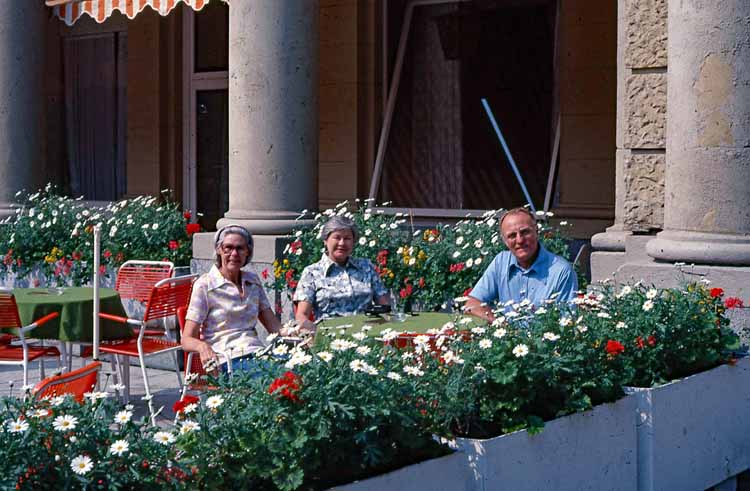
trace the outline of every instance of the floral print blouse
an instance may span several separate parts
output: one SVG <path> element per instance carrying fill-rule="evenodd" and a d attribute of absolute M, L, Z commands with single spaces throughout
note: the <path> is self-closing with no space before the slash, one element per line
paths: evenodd
<path fill-rule="evenodd" d="M 374 300 L 388 294 L 372 264 L 368 259 L 350 257 L 345 266 L 341 266 L 324 254 L 320 260 L 304 269 L 293 297 L 293 302 L 303 301 L 311 303 L 314 308 L 315 319 L 320 319 L 328 317 L 352 315 L 363 311 Z"/>

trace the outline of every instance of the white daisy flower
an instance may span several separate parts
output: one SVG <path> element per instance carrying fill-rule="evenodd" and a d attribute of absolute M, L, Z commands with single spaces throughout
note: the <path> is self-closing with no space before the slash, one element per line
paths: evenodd
<path fill-rule="evenodd" d="M 398 381 L 402 379 L 401 375 L 397 373 L 393 372 L 388 372 L 386 376 L 388 378 L 395 381 Z"/>
<path fill-rule="evenodd" d="M 543 334 L 543 338 L 546 340 L 551 341 L 555 341 L 561 338 L 560 337 L 560 336 L 555 334 L 551 332 L 546 332 Z"/>
<path fill-rule="evenodd" d="M 588 331 L 588 327 L 584 325 L 580 325 L 575 328 L 582 334 Z"/>
<path fill-rule="evenodd" d="M 131 421 L 133 415 L 132 411 L 124 410 L 117 412 L 114 418 L 115 423 L 121 424 L 125 424 Z"/>
<path fill-rule="evenodd" d="M 369 247 L 374 247 L 376 245 L 376 241 L 374 240 L 370 240 L 368 244 Z"/>
<path fill-rule="evenodd" d="M 386 329 L 381 332 L 381 334 L 383 341 L 390 341 L 398 337 L 399 333 L 390 329 Z"/>
<path fill-rule="evenodd" d="M 632 292 L 632 288 L 630 286 L 626 285 L 627 286 L 623 286 L 623 287 L 619 293 L 615 296 L 618 298 L 624 297 Z"/>
<path fill-rule="evenodd" d="M 182 411 L 183 414 L 188 414 L 192 413 L 197 410 L 198 406 L 196 403 L 191 403 L 184 407 Z"/>
<path fill-rule="evenodd" d="M 479 343 L 479 347 L 483 349 L 487 349 L 491 347 L 492 345 L 492 341 L 488 339 L 482 339 Z"/>
<path fill-rule="evenodd" d="M 461 254 L 460 251 L 455 251 L 452 256 L 454 258 L 458 258 L 460 255 Z"/>
<path fill-rule="evenodd" d="M 526 356 L 528 354 L 529 350 L 528 346 L 524 344 L 518 344 L 512 351 L 513 355 L 518 358 Z"/>
<path fill-rule="evenodd" d="M 278 357 L 284 356 L 288 354 L 289 350 L 288 346 L 284 344 L 281 344 L 277 346 L 272 350 L 272 354 Z"/>
<path fill-rule="evenodd" d="M 478 326 L 471 328 L 471 331 L 473 334 L 480 335 L 484 334 L 486 331 L 487 330 L 483 327 Z"/>
<path fill-rule="evenodd" d="M 353 333 L 352 337 L 357 340 L 360 341 L 364 340 L 367 336 L 366 333 L 362 332 L 358 332 L 354 334 Z"/>
<path fill-rule="evenodd" d="M 89 472 L 93 467 L 93 463 L 91 458 L 87 456 L 83 455 L 79 455 L 72 460 L 70 466 L 75 473 L 79 475 L 83 475 Z"/>
<path fill-rule="evenodd" d="M 371 352 L 371 348 L 367 346 L 358 346 L 355 351 L 360 355 L 363 356 L 365 356 Z"/>
<path fill-rule="evenodd" d="M 464 363 L 464 360 L 462 359 L 452 351 L 451 350 L 447 350 L 443 355 L 443 359 L 447 364 L 453 363 L 460 364 Z"/>
<path fill-rule="evenodd" d="M 548 312 L 547 311 L 544 307 L 539 307 L 535 312 L 536 315 L 542 315 Z"/>
<path fill-rule="evenodd" d="M 652 288 L 653 289 L 649 289 L 646 294 L 646 298 L 651 300 L 652 299 L 656 298 L 657 294 L 658 296 L 658 292 L 657 290 Z"/>
<path fill-rule="evenodd" d="M 364 245 L 368 242 L 367 241 L 365 237 L 361 237 L 358 241 L 359 245 L 365 246 Z"/>
<path fill-rule="evenodd" d="M 164 431 L 160 431 L 155 433 L 153 437 L 154 441 L 163 445 L 168 445 L 174 442 L 175 438 L 173 434 L 169 432 Z M 218 395 L 213 397 L 219 397 Z"/>
<path fill-rule="evenodd" d="M 335 351 L 346 351 L 353 348 L 357 347 L 356 343 L 347 340 L 339 339 L 333 340 L 330 345 L 330 348 Z"/>
<path fill-rule="evenodd" d="M 200 425 L 197 422 L 189 420 L 184 420 L 180 428 L 180 434 L 185 434 L 193 431 L 197 431 L 201 429 Z"/>
<path fill-rule="evenodd" d="M 423 376 L 424 372 L 417 367 L 411 366 L 406 366 L 402 368 L 404 369 L 403 370 L 406 374 L 414 376 Z"/>
<path fill-rule="evenodd" d="M 654 302 L 651 300 L 647 300 L 643 303 L 642 308 L 642 310 L 647 311 L 648 311 L 652 310 L 654 306 Z"/>
<path fill-rule="evenodd" d="M 562 327 L 567 327 L 572 325 L 573 323 L 572 319 L 571 319 L 568 317 L 562 317 L 559 321 L 559 325 Z"/>
<path fill-rule="evenodd" d="M 477 266 L 481 264 L 483 260 L 481 257 L 479 257 L 474 260 L 474 265 Z"/>
<path fill-rule="evenodd" d="M 215 409 L 219 407 L 224 401 L 223 397 L 219 395 L 214 395 L 216 396 L 211 396 L 207 399 L 205 403 L 207 407 L 211 409 Z"/>
<path fill-rule="evenodd" d="M 474 262 L 473 258 L 469 258 L 465 263 L 465 264 L 467 268 L 471 268 L 473 266 Z"/>
<path fill-rule="evenodd" d="M 18 419 L 14 421 L 10 421 L 7 425 L 8 431 L 12 433 L 22 433 L 29 429 L 29 424 L 24 420 Z"/>
<path fill-rule="evenodd" d="M 318 357 L 325 362 L 330 362 L 333 357 L 333 356 L 330 352 L 324 351 L 322 351 L 318 353 L 317 354 Z"/>
<path fill-rule="evenodd" d="M 622 329 L 627 328 L 627 326 L 624 321 L 620 321 L 615 325 L 616 329 Z"/>
<path fill-rule="evenodd" d="M 507 333 L 506 329 L 502 328 L 499 328 L 493 332 L 493 336 L 499 339 L 504 337 Z"/>
<path fill-rule="evenodd" d="M 53 428 L 58 431 L 66 431 L 73 430 L 77 427 L 78 420 L 76 417 L 69 415 L 57 416 L 53 421 Z"/>
<path fill-rule="evenodd" d="M 39 418 L 45 417 L 49 415 L 50 414 L 48 410 L 46 409 L 38 409 L 34 411 L 33 411 L 31 415 L 32 417 Z"/>
<path fill-rule="evenodd" d="M 124 440 L 118 440 L 110 445 L 109 452 L 114 455 L 121 456 L 129 451 L 129 443 Z"/>
<path fill-rule="evenodd" d="M 606 319 L 611 318 L 611 316 L 609 313 L 605 312 L 599 312 L 597 315 L 597 317 L 601 318 L 605 318 Z"/>

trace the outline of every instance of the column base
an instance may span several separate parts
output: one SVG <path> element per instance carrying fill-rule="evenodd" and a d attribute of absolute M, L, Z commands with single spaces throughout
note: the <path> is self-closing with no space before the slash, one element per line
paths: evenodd
<path fill-rule="evenodd" d="M 594 251 L 591 255 L 590 261 L 591 265 L 591 278 L 592 282 L 598 282 L 612 277 L 617 269 L 623 265 L 626 261 L 626 239 L 633 233 L 622 229 L 622 225 L 613 225 L 604 232 L 592 236 L 591 240 L 591 244 Z"/>
<path fill-rule="evenodd" d="M 647 251 L 650 256 L 659 261 L 664 261 L 718 265 L 750 265 L 750 236 L 744 235 L 695 232 L 667 230 L 659 233 L 656 238 L 647 244 Z"/>

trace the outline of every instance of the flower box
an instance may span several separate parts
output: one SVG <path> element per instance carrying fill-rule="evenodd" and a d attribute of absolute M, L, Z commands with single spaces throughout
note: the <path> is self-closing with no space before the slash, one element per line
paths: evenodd
<path fill-rule="evenodd" d="M 750 465 L 750 398 L 746 393 L 750 385 L 750 358 L 742 358 L 734 365 L 725 365 L 657 387 L 646 389 L 632 388 L 638 411 L 638 459 L 639 477 L 638 490 L 707 489 L 747 469 Z"/>
<path fill-rule="evenodd" d="M 472 491 L 476 490 L 473 472 L 467 464 L 467 456 L 461 452 L 456 452 L 452 454 L 405 467 L 382 475 L 332 488 L 336 491 L 376 491 L 387 490 L 391 491 L 404 490 L 428 489 L 432 491 Z"/>
<path fill-rule="evenodd" d="M 636 490 L 637 479 L 636 432 L 635 418 L 636 398 L 626 397 L 613 403 L 600 405 L 588 411 L 559 418 L 546 423 L 540 434 L 531 435 L 525 430 L 488 439 L 459 438 L 456 442 L 457 447 L 467 456 L 469 466 L 473 468 L 476 490 L 506 489 L 518 491 L 547 489 L 576 491 L 583 490 Z"/>

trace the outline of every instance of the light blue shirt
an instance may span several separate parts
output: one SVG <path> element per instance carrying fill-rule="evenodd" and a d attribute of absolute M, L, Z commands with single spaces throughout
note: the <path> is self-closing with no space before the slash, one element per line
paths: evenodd
<path fill-rule="evenodd" d="M 558 294 L 554 299 L 559 302 L 568 302 L 575 298 L 578 287 L 576 272 L 571 264 L 564 259 L 546 250 L 540 243 L 536 261 L 527 269 L 523 269 L 510 251 L 503 251 L 497 255 L 472 290 L 470 296 L 488 304 L 509 302 L 511 299 L 515 304 L 527 299 L 537 306 L 541 305 L 554 294 Z"/>

